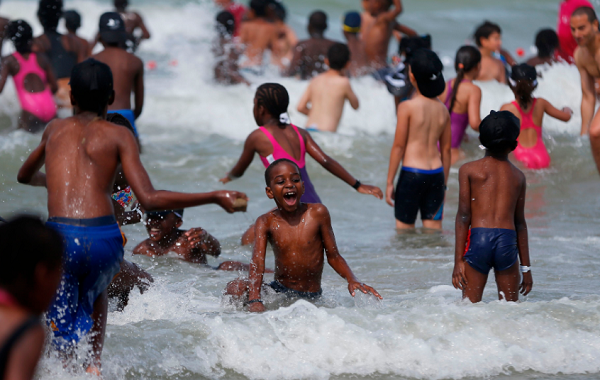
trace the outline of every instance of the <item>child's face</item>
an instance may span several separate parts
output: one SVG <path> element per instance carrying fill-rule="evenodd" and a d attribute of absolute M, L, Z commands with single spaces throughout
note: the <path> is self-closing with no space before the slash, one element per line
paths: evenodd
<path fill-rule="evenodd" d="M 304 185 L 297 167 L 289 163 L 283 162 L 273 169 L 271 176 L 270 186 L 266 188 L 267 195 L 270 199 L 274 199 L 279 208 L 289 212 L 297 210 L 300 205 L 300 199 L 304 192 Z"/>
<path fill-rule="evenodd" d="M 497 52 L 501 49 L 502 43 L 501 35 L 499 33 L 495 32 L 494 31 L 487 39 L 485 38 L 481 38 L 480 41 L 482 47 L 489 50 Z"/>
<path fill-rule="evenodd" d="M 181 220 L 174 213 L 170 213 L 166 216 L 162 217 L 158 215 L 151 215 L 146 219 L 145 224 L 150 240 L 157 242 L 167 237 L 176 229 L 182 224 Z"/>

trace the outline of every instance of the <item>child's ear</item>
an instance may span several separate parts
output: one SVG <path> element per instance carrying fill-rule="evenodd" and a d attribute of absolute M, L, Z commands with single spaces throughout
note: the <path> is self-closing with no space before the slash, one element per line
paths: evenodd
<path fill-rule="evenodd" d="M 268 185 L 265 189 L 266 195 L 267 195 L 269 199 L 274 199 L 274 195 L 271 188 Z"/>

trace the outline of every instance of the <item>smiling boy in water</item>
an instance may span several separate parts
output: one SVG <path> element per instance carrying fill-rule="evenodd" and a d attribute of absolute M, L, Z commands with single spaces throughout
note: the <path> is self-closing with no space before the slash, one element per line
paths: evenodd
<path fill-rule="evenodd" d="M 517 147 L 517 141 L 520 131 L 519 120 L 509 111 L 493 112 L 482 121 L 480 128 L 480 141 L 486 148 L 485 158 L 465 164 L 459 169 L 459 202 L 456 224 L 455 264 L 452 279 L 454 287 L 463 291 L 463 298 L 467 298 L 473 303 L 481 301 L 483 292 L 490 269 L 494 268 L 499 297 L 509 301 L 517 301 L 520 288 L 522 295 L 527 295 L 531 290 L 533 284 L 530 265 L 527 227 L 524 212 L 526 189 L 525 175 L 508 160 L 508 154 Z M 519 260 L 524 279 L 519 287 Z"/>
<path fill-rule="evenodd" d="M 265 171 L 266 193 L 269 198 L 274 200 L 278 208 L 259 217 L 256 222 L 255 233 L 255 244 L 250 268 L 249 279 L 237 279 L 227 284 L 226 293 L 239 298 L 249 294 L 248 310 L 252 312 L 262 312 L 266 310 L 261 299 L 267 242 L 273 247 L 275 258 L 275 277 L 273 282 L 267 285 L 277 292 L 296 298 L 315 299 L 322 295 L 321 282 L 324 265 L 324 252 L 331 267 L 342 277 L 348 281 L 348 289 L 353 298 L 357 289 L 366 294 L 370 293 L 382 300 L 378 292 L 371 287 L 360 282 L 354 275 L 344 259 L 339 253 L 335 239 L 328 210 L 323 204 L 303 204 L 300 199 L 305 190 L 298 166 L 292 160 L 280 159 L 273 162 Z"/>

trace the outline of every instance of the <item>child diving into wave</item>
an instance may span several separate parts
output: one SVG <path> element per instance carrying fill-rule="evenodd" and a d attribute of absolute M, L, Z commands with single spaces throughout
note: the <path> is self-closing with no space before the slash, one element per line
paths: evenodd
<path fill-rule="evenodd" d="M 287 91 L 282 85 L 274 83 L 267 83 L 262 85 L 257 89 L 254 101 L 254 118 L 259 128 L 253 132 L 247 137 L 242 154 L 237 163 L 226 176 L 219 181 L 227 183 L 234 179 L 241 177 L 253 160 L 255 153 L 258 153 L 265 167 L 276 160 L 286 158 L 297 164 L 300 170 L 305 189 L 302 201 L 306 203 L 322 203 L 314 188 L 307 173 L 305 165 L 305 154 L 307 153 L 311 156 L 328 171 L 348 184 L 360 193 L 372 195 L 379 199 L 383 199 L 383 192 L 377 187 L 363 184 L 349 173 L 336 161 L 323 152 L 307 131 L 292 124 L 287 113 L 289 102 L 289 96 Z M 242 244 L 252 244 L 254 234 L 252 228 L 243 235 Z"/>
<path fill-rule="evenodd" d="M 535 98 L 531 95 L 537 86 L 537 73 L 534 67 L 524 64 L 513 67 L 509 83 L 512 90 L 515 95 L 515 101 L 502 105 L 501 110 L 509 111 L 520 120 L 521 128 L 517 147 L 514 151 L 514 157 L 529 169 L 544 169 L 550 166 L 551 159 L 542 138 L 542 122 L 544 113 L 565 122 L 569 121 L 573 111 L 568 107 L 558 110 L 544 98 Z"/>
<path fill-rule="evenodd" d="M 465 135 L 466 129 L 469 124 L 473 130 L 477 131 L 480 123 L 481 88 L 471 82 L 478 76 L 481 69 L 481 54 L 478 49 L 472 46 L 463 46 L 457 52 L 455 60 L 455 69 L 458 75 L 455 79 L 448 81 L 445 91 L 438 97 L 446 106 L 450 112 L 452 134 L 451 145 L 451 165 L 465 158 L 464 153 L 460 147 Z"/>

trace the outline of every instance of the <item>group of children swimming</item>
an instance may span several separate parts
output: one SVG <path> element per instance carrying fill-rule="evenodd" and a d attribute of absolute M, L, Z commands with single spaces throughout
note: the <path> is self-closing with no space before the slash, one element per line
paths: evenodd
<path fill-rule="evenodd" d="M 533 287 L 526 221 L 524 215 L 526 184 L 525 175 L 509 161 L 510 152 L 529 169 L 547 168 L 551 161 L 542 141 L 541 124 L 544 113 L 565 121 L 571 117 L 570 109 L 558 110 L 545 100 L 531 96 L 537 85 L 535 68 L 526 64 L 514 65 L 508 79 L 516 100 L 480 120 L 481 91 L 473 82 L 497 62 L 487 60 L 487 40 L 497 40 L 500 33 L 487 22 L 476 47 L 460 47 L 455 59 L 456 79 L 445 82 L 441 59 L 428 48 L 411 49 L 404 78 L 411 84 L 411 97 L 399 103 L 385 191 L 361 182 L 319 147 L 308 130 L 290 123 L 288 91 L 278 83 L 264 83 L 255 91 L 253 116 L 258 128 L 248 136 L 237 164 L 220 180 L 224 184 L 242 176 L 257 153 L 265 167 L 265 194 L 275 202 L 275 208 L 260 216 L 242 236 L 242 244 L 254 244 L 251 263 L 225 261 L 214 269 L 249 272 L 226 285 L 223 293 L 241 301 L 251 313 L 266 311 L 261 292 L 268 289 L 289 297 L 316 300 L 322 296 L 321 279 L 325 261 L 347 282 L 352 297 L 359 291 L 383 299 L 376 290 L 360 281 L 340 254 L 334 237 L 329 210 L 323 205 L 307 173 L 306 154 L 361 194 L 371 195 L 393 206 L 397 229 L 414 228 L 419 212 L 425 228 L 441 229 L 450 165 L 464 158 L 459 149 L 468 124 L 477 132 L 486 156 L 460 167 L 453 284 L 471 302 L 480 302 L 490 269 L 495 269 L 499 298 L 517 302 L 519 293 L 527 295 Z M 149 238 L 137 245 L 132 253 L 155 257 L 174 252 L 188 262 L 207 265 L 206 255 L 220 256 L 220 242 L 203 228 L 181 230 L 184 208 L 216 203 L 227 212 L 243 212 L 247 209 L 248 196 L 235 190 L 193 194 L 156 190 L 141 162 L 138 133 L 126 115 L 109 112 L 126 80 L 100 59 L 91 58 L 75 64 L 70 74 L 72 117 L 52 120 L 45 128 L 39 146 L 33 150 L 17 174 L 19 183 L 47 187 L 49 220 L 44 226 L 38 218 L 22 216 L 0 224 L 0 241 L 7 264 L 0 271 L 0 378 L 31 378 L 44 343 L 44 330 L 36 317 L 45 311 L 53 346 L 68 358 L 83 337 L 88 337 L 92 347 L 86 371 L 100 376 L 109 294 L 118 298 L 123 308 L 134 285 L 143 290 L 152 283 L 152 276 L 123 258 L 126 239 L 120 226 L 144 221 Z M 329 68 L 312 80 L 298 108 L 310 114 L 315 111 L 314 123 L 336 130 L 345 99 L 358 108 L 358 100 L 343 72 L 352 64 L 349 46 L 335 42 L 328 47 L 326 64 Z M 12 38 L 20 58 L 36 59 L 40 68 L 47 64 L 32 52 L 18 49 L 32 45 L 23 22 L 17 22 Z M 267 242 L 275 255 L 274 280 L 264 283 Z M 108 14 L 104 23 L 114 25 L 118 20 Z M 15 77 L 25 66 L 13 55 L 19 65 Z M 25 85 L 36 86 L 35 79 Z"/>

